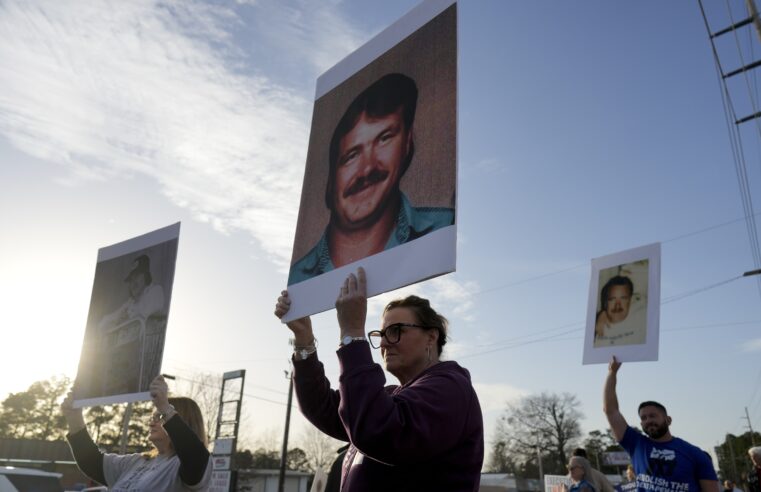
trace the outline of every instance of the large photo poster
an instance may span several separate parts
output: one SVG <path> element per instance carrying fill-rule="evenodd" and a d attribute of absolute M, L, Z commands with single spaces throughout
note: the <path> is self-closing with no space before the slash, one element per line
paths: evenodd
<path fill-rule="evenodd" d="M 660 296 L 660 243 L 636 248 L 592 260 L 592 273 L 587 311 L 587 321 L 583 363 L 607 363 L 613 355 L 620 361 L 645 361 L 658 359 Z"/>
<path fill-rule="evenodd" d="M 150 383 L 160 372 L 176 262 L 180 223 L 175 224 L 99 250 L 87 324 L 74 390 L 75 406 L 79 407 L 150 399 L 147 389 Z"/>
<path fill-rule="evenodd" d="M 318 78 L 302 195 L 288 282 L 292 305 L 285 321 L 333 308 L 336 293 L 347 272 L 362 266 L 367 271 L 369 296 L 455 270 L 457 151 L 457 14 L 455 2 L 425 2 Z"/>

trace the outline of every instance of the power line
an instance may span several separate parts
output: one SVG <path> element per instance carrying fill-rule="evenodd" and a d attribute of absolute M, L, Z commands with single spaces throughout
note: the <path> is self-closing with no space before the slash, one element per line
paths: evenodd
<path fill-rule="evenodd" d="M 184 381 L 193 383 L 221 391 L 223 386 L 217 384 L 209 383 L 188 378 L 184 376 L 180 376 L 174 375 L 175 378 Z M 288 406 L 284 402 L 273 400 L 244 392 L 242 396 L 249 398 L 276 404 L 283 406 Z M 261 387 L 267 390 L 285 395 L 288 393 Z"/>
<path fill-rule="evenodd" d="M 522 279 L 508 283 L 490 287 L 472 292 L 475 295 L 488 293 L 527 283 L 537 280 L 578 269 L 589 265 L 589 261 L 577 264 L 557 270 Z M 709 226 L 696 230 L 678 235 L 668 239 L 661 241 L 661 244 L 666 244 L 697 235 L 747 220 L 747 217 L 741 217 Z M 753 215 L 754 217 L 761 214 L 761 212 Z"/>
<path fill-rule="evenodd" d="M 551 332 L 569 326 L 576 326 L 573 329 L 527 341 L 522 342 L 510 343 L 514 340 L 524 338 L 531 335 L 524 335 L 488 344 L 493 348 L 485 351 L 475 352 L 458 357 L 458 360 L 483 355 L 536 343 L 553 340 L 563 335 L 580 331 L 585 327 L 585 323 L 580 322 L 565 324 L 555 328 L 544 330 L 540 332 L 535 332 L 532 334 Z M 661 300 L 661 305 L 668 304 L 726 284 L 743 277 L 744 276 L 740 275 L 717 283 L 712 284 L 667 298 Z M 728 324 L 724 323 L 719 326 L 724 326 Z"/>
<path fill-rule="evenodd" d="M 739 123 L 732 101 L 727 83 L 726 76 L 723 71 L 713 35 L 710 28 L 702 0 L 698 0 L 700 9 L 708 35 L 714 60 L 721 91 L 724 112 L 737 179 L 746 223 L 746 227 L 755 268 L 761 268 L 761 249 L 759 245 L 758 235 L 756 227 L 747 169 L 741 135 L 738 127 Z M 761 297 L 761 277 L 757 281 L 758 292 Z M 730 20 L 732 20 L 731 7 L 730 9 Z M 738 46 L 742 60 L 742 53 Z"/>

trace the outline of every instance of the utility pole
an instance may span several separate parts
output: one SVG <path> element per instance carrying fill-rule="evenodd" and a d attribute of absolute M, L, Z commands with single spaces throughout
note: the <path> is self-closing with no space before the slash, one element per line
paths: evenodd
<path fill-rule="evenodd" d="M 288 403 L 287 403 L 285 427 L 281 456 L 278 486 L 278 492 L 284 492 L 285 479 L 286 463 L 288 444 L 289 427 L 290 421 L 293 387 L 293 372 L 291 368 L 291 371 L 285 371 L 286 376 L 289 380 Z"/>
<path fill-rule="evenodd" d="M 745 407 L 745 417 L 747 421 L 749 430 L 750 431 L 751 439 L 752 446 L 756 447 L 755 437 L 751 423 L 747 407 Z"/>
<path fill-rule="evenodd" d="M 122 425 L 122 432 L 120 442 L 120 454 L 125 455 L 128 441 L 128 435 L 129 423 L 131 416 L 133 403 L 129 402 L 126 407 Z"/>
<path fill-rule="evenodd" d="M 540 487 L 543 487 L 544 481 L 543 465 L 542 460 L 540 448 L 538 444 L 536 445 L 537 461 L 538 459 L 539 478 L 539 483 Z"/>

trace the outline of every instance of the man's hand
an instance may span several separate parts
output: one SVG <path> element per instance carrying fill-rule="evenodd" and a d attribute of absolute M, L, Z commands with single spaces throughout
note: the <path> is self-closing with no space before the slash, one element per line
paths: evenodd
<path fill-rule="evenodd" d="M 617 361 L 616 357 L 612 356 L 610 363 L 609 361 L 609 366 L 608 371 L 613 374 L 616 375 L 618 371 L 622 364 L 621 362 Z"/>
<path fill-rule="evenodd" d="M 366 275 L 364 270 L 361 266 L 357 271 L 356 275 L 352 273 L 348 275 L 341 288 L 335 304 L 337 311 L 337 317 L 341 333 L 341 337 L 347 336 L 360 337 L 365 335 L 365 326 L 367 310 L 366 279 Z"/>
<path fill-rule="evenodd" d="M 305 317 L 299 319 L 293 320 L 286 323 L 287 327 L 293 332 L 295 341 L 295 346 L 307 346 L 313 344 L 314 339 L 310 317 Z M 283 290 L 278 298 L 274 313 L 280 320 L 289 311 L 291 303 L 287 290 Z"/>
<path fill-rule="evenodd" d="M 82 408 L 73 408 L 73 402 L 74 400 L 73 391 L 69 391 L 66 397 L 60 407 L 61 413 L 64 417 L 67 423 L 70 433 L 75 433 L 85 427 Z"/>

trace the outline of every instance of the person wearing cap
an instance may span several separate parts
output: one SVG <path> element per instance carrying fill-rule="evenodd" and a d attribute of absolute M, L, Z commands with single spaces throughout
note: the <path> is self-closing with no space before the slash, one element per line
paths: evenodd
<path fill-rule="evenodd" d="M 159 285 L 153 283 L 150 268 L 150 258 L 144 254 L 137 257 L 133 263 L 132 268 L 124 280 L 128 285 L 129 297 L 125 303 L 113 312 L 104 316 L 98 324 L 98 328 L 103 331 L 121 324 L 126 321 L 134 319 L 144 320 L 154 314 L 161 313 L 165 310 L 165 302 L 163 288 Z"/>

